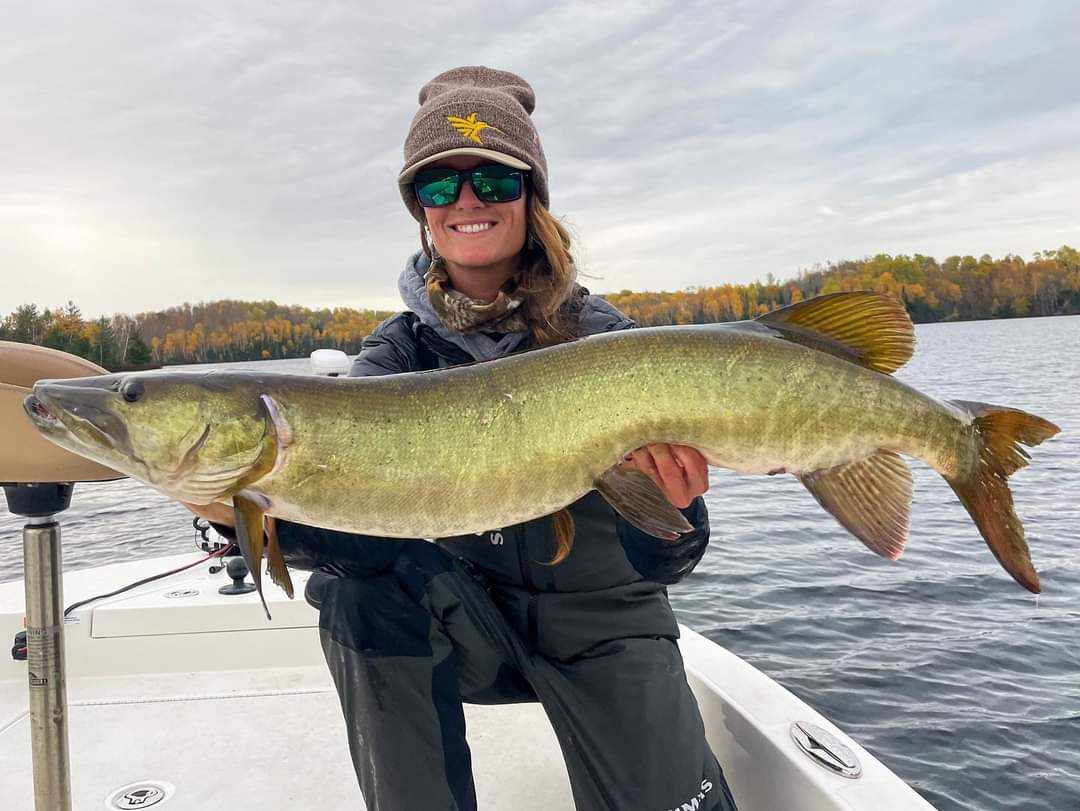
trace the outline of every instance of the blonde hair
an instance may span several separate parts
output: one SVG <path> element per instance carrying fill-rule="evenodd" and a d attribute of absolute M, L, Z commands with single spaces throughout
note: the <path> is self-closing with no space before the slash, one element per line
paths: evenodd
<path fill-rule="evenodd" d="M 572 341 L 579 337 L 581 313 L 575 292 L 577 275 L 571 252 L 572 239 L 568 229 L 554 217 L 533 192 L 527 195 L 527 227 L 529 236 L 522 250 L 517 289 L 525 295 L 521 308 L 535 347 L 544 347 Z M 556 552 L 548 564 L 555 565 L 564 560 L 572 549 L 575 529 L 572 515 L 564 508 L 553 514 Z M 434 256 L 422 223 L 420 233 L 422 248 L 430 260 Z"/>
<path fill-rule="evenodd" d="M 522 267 L 518 281 L 518 289 L 527 295 L 523 304 L 526 320 L 530 327 L 536 346 L 551 346 L 578 338 L 580 312 L 575 312 L 573 295 L 576 285 L 577 273 L 571 253 L 571 237 L 568 231 L 533 194 L 528 197 L 528 229 L 535 246 L 530 250 L 528 239 L 522 257 Z"/>

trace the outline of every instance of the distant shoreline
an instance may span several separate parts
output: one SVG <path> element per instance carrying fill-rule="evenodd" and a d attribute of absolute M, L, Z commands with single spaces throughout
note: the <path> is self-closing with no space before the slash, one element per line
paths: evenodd
<path fill-rule="evenodd" d="M 1037 252 L 1030 262 L 1011 254 L 995 260 L 989 256 L 952 256 L 940 262 L 929 256 L 884 254 L 800 272 L 796 278 L 777 282 L 770 273 L 764 282 L 686 288 L 680 291 L 638 292 L 623 290 L 601 295 L 640 326 L 716 323 L 753 319 L 765 313 L 818 295 L 865 289 L 891 295 L 902 301 L 916 324 L 968 322 L 1080 314 L 1080 251 L 1066 245 L 1056 250 Z M 333 348 L 357 355 L 366 336 L 395 311 L 342 308 L 316 309 L 267 301 L 221 300 L 194 304 L 186 303 L 160 311 L 85 320 L 74 302 L 51 311 L 28 303 L 0 320 L 0 339 L 47 346 L 84 357 L 108 369 L 154 368 L 163 366 L 308 357 L 314 349 Z"/>

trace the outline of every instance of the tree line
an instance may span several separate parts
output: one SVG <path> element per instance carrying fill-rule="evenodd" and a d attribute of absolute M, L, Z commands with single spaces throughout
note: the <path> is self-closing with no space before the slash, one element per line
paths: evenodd
<path fill-rule="evenodd" d="M 118 315 L 108 318 L 103 316 L 95 320 L 84 320 L 80 309 L 70 300 L 64 307 L 39 310 L 35 304 L 24 304 L 0 321 L 0 339 L 39 345 L 57 349 L 89 359 L 101 366 L 111 370 L 152 366 L 151 352 L 140 332 L 136 321 L 129 316 Z"/>
<path fill-rule="evenodd" d="M 156 367 L 165 365 L 306 357 L 317 348 L 339 348 L 352 355 L 359 351 L 361 340 L 392 312 L 341 308 L 313 310 L 305 307 L 280 305 L 272 301 L 250 302 L 225 300 L 192 305 L 187 303 L 161 311 L 86 320 L 74 302 L 53 310 L 26 303 L 0 321 L 0 339 L 38 344 L 85 357 L 111 371 Z"/>
<path fill-rule="evenodd" d="M 800 272 L 794 279 L 778 283 L 770 273 L 765 282 L 689 288 L 675 292 L 635 292 L 624 290 L 604 297 L 642 326 L 720 322 L 751 318 L 814 296 L 843 291 L 870 290 L 892 294 L 902 300 L 916 323 L 1074 314 L 1080 313 L 1080 251 L 1065 245 L 1057 250 L 1037 252 L 1031 262 L 1011 254 L 997 260 L 990 257 L 952 256 L 940 263 L 931 256 L 882 254 L 866 259 L 844 261 Z"/>
<path fill-rule="evenodd" d="M 618 292 L 604 296 L 642 326 L 733 321 L 752 317 L 817 295 L 850 290 L 876 290 L 901 298 L 915 322 L 988 319 L 1080 313 L 1080 251 L 1065 245 L 1057 250 L 1037 252 L 1030 262 L 1011 254 L 999 259 L 952 256 L 940 263 L 932 257 L 883 254 L 861 260 L 845 261 L 800 272 L 796 278 L 778 283 L 770 273 L 765 282 L 689 288 L 673 292 Z M 304 357 L 317 348 L 338 348 L 352 355 L 359 351 L 361 340 L 392 312 L 346 308 L 322 309 L 280 305 L 272 301 L 250 302 L 227 300 L 171 307 L 163 311 L 85 319 L 74 302 L 52 310 L 27 303 L 0 320 L 0 339 L 43 345 L 80 355 L 112 371 L 161 365 Z"/>

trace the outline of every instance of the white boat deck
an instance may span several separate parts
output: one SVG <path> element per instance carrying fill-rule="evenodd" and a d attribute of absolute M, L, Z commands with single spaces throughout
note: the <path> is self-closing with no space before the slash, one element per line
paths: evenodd
<path fill-rule="evenodd" d="M 149 780 L 170 784 L 177 792 L 159 807 L 166 809 L 362 809 L 364 805 L 348 755 L 341 712 L 325 666 L 251 671 L 228 671 L 75 679 L 69 686 L 69 716 L 74 808 L 103 809 L 105 799 L 118 788 Z M 473 753 L 481 808 L 552 809 L 573 807 L 559 749 L 539 706 L 520 705 L 507 708 L 468 707 L 469 738 Z M 0 725 L 0 781 L 7 811 L 33 810 L 29 720 L 24 713 L 6 711 L 26 700 L 7 684 L 0 694 L 6 717 Z M 507 729 L 530 730 L 527 735 L 516 736 L 511 750 L 503 733 Z"/>
<path fill-rule="evenodd" d="M 316 613 L 300 599 L 289 602 L 272 585 L 266 592 L 275 619 L 268 624 L 254 594 L 228 598 L 216 592 L 229 579 L 202 566 L 79 610 L 65 629 L 74 807 L 81 810 L 120 807 L 106 803 L 119 789 L 143 781 L 154 781 L 168 794 L 163 801 L 129 805 L 171 811 L 229 809 L 363 809 L 350 761 L 338 702 L 318 648 Z M 872 756 L 809 707 L 736 656 L 686 628 L 681 643 L 691 683 L 701 705 L 710 741 L 722 762 L 742 811 L 925 810 L 931 807 Z M 561 753 L 539 705 L 465 708 L 481 809 L 567 809 L 573 807 Z M 7 811 L 33 810 L 26 665 L 4 655 L 0 665 L 0 804 Z M 859 756 L 864 775 L 854 780 L 832 774 L 798 751 L 789 731 L 793 720 L 810 721 L 834 733 Z M 65 576 L 65 602 L 72 602 L 192 560 L 188 555 L 79 571 Z M 5 651 L 22 622 L 22 582 L 0 584 L 0 643 Z"/>

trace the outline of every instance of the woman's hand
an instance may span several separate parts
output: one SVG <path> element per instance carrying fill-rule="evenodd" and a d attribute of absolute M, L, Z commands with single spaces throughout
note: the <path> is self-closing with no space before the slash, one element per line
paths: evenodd
<path fill-rule="evenodd" d="M 673 505 L 679 508 L 686 508 L 694 498 L 708 491 L 708 465 L 701 453 L 691 446 L 663 443 L 653 443 L 637 449 L 626 455 L 620 464 L 625 468 L 638 470 L 648 475 L 657 485 Z"/>
<path fill-rule="evenodd" d="M 181 501 L 180 503 L 192 512 L 210 522 L 235 527 L 234 513 L 232 508 L 224 504 L 217 502 L 213 502 L 207 505 L 197 505 Z"/>

